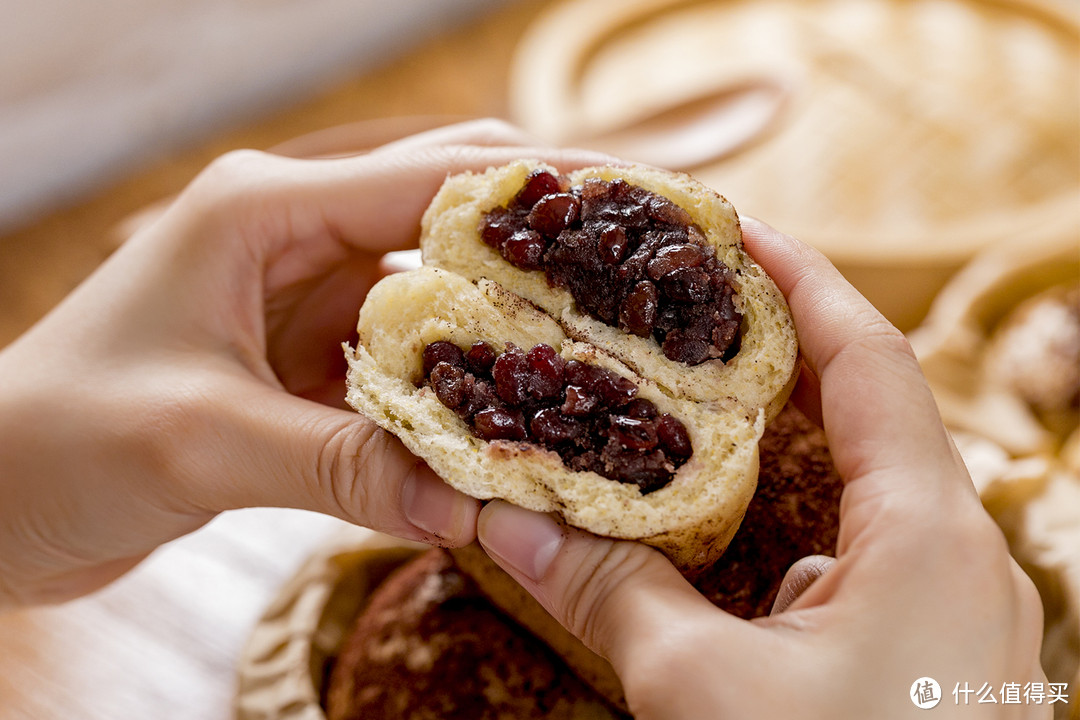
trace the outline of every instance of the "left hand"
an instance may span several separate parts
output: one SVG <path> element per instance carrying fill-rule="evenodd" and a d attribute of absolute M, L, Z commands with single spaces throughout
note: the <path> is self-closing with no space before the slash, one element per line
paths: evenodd
<path fill-rule="evenodd" d="M 482 169 L 521 157 L 536 157 L 565 169 L 606 162 L 606 156 L 528 147 L 518 130 L 490 121 L 451 127 L 394 143 L 360 157 L 334 160 L 293 160 L 250 151 L 228 154 L 206 169 L 159 219 L 132 238 L 48 316 L 0 354 L 0 606 L 65 600 L 98 588 L 127 571 L 161 543 L 195 530 L 225 509 L 262 505 L 312 509 L 401 537 L 452 546 L 473 540 L 479 503 L 451 489 L 392 437 L 344 406 L 344 362 L 341 343 L 351 337 L 360 304 L 379 275 L 378 261 L 385 252 L 416 246 L 421 214 L 448 173 Z"/>

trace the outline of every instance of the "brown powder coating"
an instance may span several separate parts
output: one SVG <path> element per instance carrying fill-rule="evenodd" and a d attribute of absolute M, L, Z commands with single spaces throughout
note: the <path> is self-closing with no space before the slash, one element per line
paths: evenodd
<path fill-rule="evenodd" d="M 834 467 L 823 432 L 789 403 L 777 418 L 768 426 L 760 443 L 760 467 L 758 487 L 739 529 L 724 555 L 695 582 L 695 586 L 718 607 L 745 619 L 769 614 L 786 571 L 796 560 L 809 555 L 835 555 L 839 526 L 839 507 L 843 484 Z"/>
<path fill-rule="evenodd" d="M 618 717 L 543 644 L 500 613 L 454 565 L 447 552 L 433 548 L 400 567 L 377 588 L 357 620 L 333 668 L 326 700 L 328 720 L 484 720 L 523 719 L 570 720 L 581 717 L 604 718 Z"/>
<path fill-rule="evenodd" d="M 515 266 L 527 270 L 543 270 L 551 284 L 568 289 L 578 307 L 593 317 L 631 334 L 655 338 L 667 358 L 694 366 L 711 359 L 730 360 L 739 350 L 741 315 L 736 308 L 733 272 L 721 263 L 688 213 L 667 199 L 619 179 L 609 182 L 594 177 L 574 188 L 563 178 L 538 169 L 529 175 L 523 188 L 507 206 L 487 212 L 480 226 L 481 238 Z"/>
<path fill-rule="evenodd" d="M 559 454 L 567 468 L 577 471 L 591 471 L 607 478 L 637 485 L 644 494 L 668 485 L 678 468 L 693 454 L 690 439 L 684 424 L 669 413 L 661 413 L 648 399 L 638 398 L 635 383 L 606 369 L 573 360 L 565 361 L 550 345 L 540 344 L 525 352 L 508 342 L 502 355 L 480 340 L 465 350 L 447 341 L 436 341 L 423 350 L 424 380 L 444 406 L 454 410 L 476 436 L 489 441 L 501 440 L 533 443 Z"/>

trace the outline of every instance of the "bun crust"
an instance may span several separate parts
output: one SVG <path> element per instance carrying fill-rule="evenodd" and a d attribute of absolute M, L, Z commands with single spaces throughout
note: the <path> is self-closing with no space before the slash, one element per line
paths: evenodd
<path fill-rule="evenodd" d="M 726 201 L 686 177 L 638 169 L 594 168 L 570 176 L 575 184 L 587 177 L 619 177 L 669 198 L 691 213 L 722 261 L 735 271 L 744 317 L 740 352 L 726 364 L 712 360 L 692 368 L 665 358 L 655 340 L 630 335 L 577 312 L 567 292 L 549 287 L 542 273 L 519 271 L 478 239 L 481 214 L 510 200 L 537 163 L 519 162 L 481 174 L 450 177 L 425 215 L 422 247 L 428 267 L 387 277 L 371 290 L 359 316 L 357 349 L 348 348 L 348 403 L 393 434 L 455 488 L 480 499 L 501 498 L 531 510 L 557 513 L 569 524 L 606 537 L 640 540 L 663 551 L 686 575 L 694 576 L 717 559 L 734 533 L 753 494 L 758 467 L 757 446 L 767 419 L 783 407 L 795 378 L 797 343 L 787 306 L 773 283 L 742 249 L 737 218 Z M 635 487 L 586 471 L 570 471 L 556 453 L 528 443 L 476 438 L 454 411 L 444 406 L 430 388 L 416 386 L 423 380 L 422 353 L 428 344 L 443 339 L 465 348 L 479 339 L 501 349 L 507 341 L 526 349 L 545 342 L 566 358 L 601 366 L 635 382 L 640 396 L 684 422 L 694 450 L 666 487 L 644 495 Z"/>

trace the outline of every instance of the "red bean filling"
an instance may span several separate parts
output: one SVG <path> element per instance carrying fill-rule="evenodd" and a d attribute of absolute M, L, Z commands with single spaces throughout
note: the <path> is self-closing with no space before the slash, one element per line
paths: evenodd
<path fill-rule="evenodd" d="M 637 396 L 637 386 L 631 381 L 605 369 L 574 360 L 566 361 L 549 345 L 539 344 L 526 352 L 508 342 L 502 355 L 480 340 L 465 351 L 449 341 L 430 343 L 423 352 L 424 384 L 432 388 L 439 400 L 470 425 L 473 434 L 483 439 L 531 442 L 558 453 L 567 467 L 576 471 L 589 470 L 608 478 L 637 485 L 643 494 L 664 487 L 693 452 L 684 423 L 668 413 L 660 413 L 653 403 Z"/>
<path fill-rule="evenodd" d="M 641 337 L 654 337 L 667 358 L 693 366 L 717 357 L 726 362 L 738 352 L 741 316 L 734 304 L 733 272 L 719 261 L 688 213 L 667 199 L 619 179 L 609 182 L 594 178 L 572 188 L 566 179 L 538 170 L 529 175 L 524 186 L 509 204 L 485 214 L 480 230 L 483 241 L 497 249 L 508 262 L 525 270 L 543 270 L 551 284 L 568 289 L 578 306 L 595 318 Z"/>

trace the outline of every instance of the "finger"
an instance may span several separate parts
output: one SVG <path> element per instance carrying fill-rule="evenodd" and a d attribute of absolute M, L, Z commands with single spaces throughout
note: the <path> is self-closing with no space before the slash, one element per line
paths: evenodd
<path fill-rule="evenodd" d="M 474 540 L 479 502 L 452 489 L 395 438 L 355 412 L 334 409 L 283 393 L 241 376 L 230 380 L 212 405 L 195 402 L 168 420 L 168 435 L 173 446 L 179 447 L 180 459 L 172 464 L 183 469 L 184 482 L 177 494 L 212 512 L 251 506 L 291 507 L 325 513 L 395 536 L 445 546 L 462 546 Z"/>
<path fill-rule="evenodd" d="M 372 153 L 395 152 L 427 146 L 451 145 L 502 146 L 541 146 L 545 144 L 539 138 L 505 121 L 493 118 L 483 118 L 443 126 L 405 137 L 383 145 L 374 149 Z"/>
<path fill-rule="evenodd" d="M 834 558 L 821 555 L 815 555 L 802 558 L 794 563 L 785 574 L 772 608 L 770 615 L 776 615 L 786 610 L 819 577 L 827 572 L 835 562 Z"/>
<path fill-rule="evenodd" d="M 232 233 L 216 227 L 201 231 L 202 235 L 230 237 L 238 232 L 251 241 L 251 227 L 259 230 L 254 247 L 268 263 L 283 257 L 291 262 L 315 265 L 340 258 L 344 247 L 382 253 L 416 247 L 422 215 L 448 174 L 470 171 L 478 172 L 524 158 L 538 159 L 563 171 L 618 162 L 612 157 L 597 152 L 529 146 L 422 145 L 348 158 L 324 160 L 293 159 L 249 150 L 232 152 L 214 161 L 181 196 L 180 203 L 195 204 L 197 216 L 219 217 L 232 227 Z M 301 246 L 304 252 L 288 254 L 290 249 Z"/>
<path fill-rule="evenodd" d="M 492 501 L 482 509 L 478 522 L 478 538 L 489 555 L 539 601 L 550 614 L 594 652 L 608 659 L 623 680 L 636 662 L 660 646 L 679 642 L 672 618 L 689 620 L 704 613 L 738 629 L 739 621 L 720 612 L 691 587 L 668 560 L 655 550 L 637 543 L 599 538 L 559 524 L 551 516 L 525 510 L 501 501 Z"/>
<path fill-rule="evenodd" d="M 342 160 L 334 173 L 319 174 L 313 181 L 320 207 L 330 225 L 337 228 L 341 238 L 355 239 L 370 249 L 385 251 L 402 249 L 402 238 L 408 238 L 407 248 L 414 245 L 421 216 L 447 175 L 468 171 L 479 172 L 523 158 L 533 158 L 547 163 L 565 172 L 584 166 L 613 163 L 614 158 L 590 151 L 521 146 L 503 147 L 484 147 L 472 145 L 440 145 L 416 148 L 408 152 L 379 154 L 353 160 Z"/>
<path fill-rule="evenodd" d="M 866 299 L 861 296 L 819 252 L 759 222 L 747 218 L 743 224 L 746 247 L 772 277 L 788 299 L 798 332 L 803 356 L 820 381 L 821 415 L 835 463 L 854 501 L 890 493 L 897 501 L 922 505 L 948 487 L 970 494 L 970 482 L 960 489 L 956 480 L 967 476 L 957 466 L 951 444 L 916 359 L 906 339 Z M 904 477 L 904 485 L 897 485 L 896 478 Z"/>
<path fill-rule="evenodd" d="M 820 381 L 811 369 L 800 358 L 799 376 L 790 399 L 803 414 L 808 419 L 819 427 L 823 426 L 821 403 L 821 394 Z"/>

